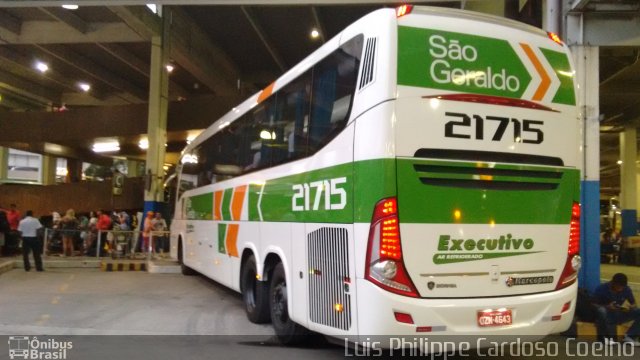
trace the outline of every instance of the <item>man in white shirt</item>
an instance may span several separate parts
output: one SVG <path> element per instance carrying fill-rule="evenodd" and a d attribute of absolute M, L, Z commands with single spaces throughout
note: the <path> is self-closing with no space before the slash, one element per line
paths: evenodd
<path fill-rule="evenodd" d="M 19 223 L 18 230 L 21 234 L 23 241 L 23 252 L 24 268 L 26 272 L 30 271 L 31 267 L 29 260 L 29 252 L 33 249 L 34 258 L 37 272 L 43 271 L 43 267 L 41 255 L 43 248 L 43 240 L 37 236 L 37 230 L 43 227 L 39 220 L 34 218 L 32 210 L 28 210 L 25 217 Z"/>

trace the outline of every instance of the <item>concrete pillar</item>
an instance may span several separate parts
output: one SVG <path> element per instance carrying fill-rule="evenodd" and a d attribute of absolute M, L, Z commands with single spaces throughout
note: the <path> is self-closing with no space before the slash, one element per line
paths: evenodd
<path fill-rule="evenodd" d="M 165 153 L 167 114 L 168 108 L 168 74 L 165 67 L 168 60 L 169 48 L 168 43 L 169 21 L 170 15 L 166 10 L 163 14 L 163 36 L 154 36 L 151 41 L 151 54 L 148 121 L 148 128 L 147 132 L 149 145 L 147 152 L 145 174 L 147 178 L 144 199 L 144 213 L 151 210 L 156 211 L 162 210 L 163 192 L 163 168 Z"/>
<path fill-rule="evenodd" d="M 83 162 L 78 159 L 74 159 L 68 158 L 66 159 L 67 167 L 67 181 L 71 183 L 76 183 L 82 181 L 82 173 L 83 171 L 82 166 Z"/>
<path fill-rule="evenodd" d="M 636 235 L 637 231 L 637 168 L 636 164 L 637 150 L 637 132 L 635 127 L 628 126 L 620 134 L 620 158 L 623 162 L 620 166 L 621 192 L 620 198 L 622 225 L 621 236 L 631 236 Z"/>
<path fill-rule="evenodd" d="M 47 155 L 42 155 L 41 177 L 41 181 L 43 185 L 55 185 L 56 183 L 57 158 L 53 156 Z"/>
<path fill-rule="evenodd" d="M 599 214 L 600 210 L 599 206 L 600 194 L 599 167 L 600 156 L 599 151 L 599 48 L 594 46 L 573 45 L 571 48 L 576 70 L 576 78 L 578 85 L 578 102 L 580 109 L 580 122 L 582 126 L 582 170 L 581 193 L 581 246 L 580 250 L 583 263 L 579 276 L 579 286 L 584 287 L 592 291 L 600 284 L 600 271 Z"/>
<path fill-rule="evenodd" d="M 9 152 L 9 148 L 3 147 L 0 146 L 0 183 L 5 182 L 8 176 L 8 166 Z"/>

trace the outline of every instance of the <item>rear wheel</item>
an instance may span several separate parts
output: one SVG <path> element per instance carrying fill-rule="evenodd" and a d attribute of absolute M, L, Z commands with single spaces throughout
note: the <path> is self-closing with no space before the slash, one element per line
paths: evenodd
<path fill-rule="evenodd" d="M 252 322 L 257 323 L 266 323 L 270 321 L 269 300 L 269 288 L 268 283 L 258 281 L 256 277 L 257 273 L 257 267 L 255 257 L 252 255 L 243 262 L 240 282 L 241 291 L 248 319 Z"/>
<path fill-rule="evenodd" d="M 301 342 L 310 334 L 308 330 L 296 323 L 289 317 L 288 310 L 288 302 L 286 278 L 283 265 L 280 262 L 275 268 L 271 277 L 270 298 L 271 319 L 276 334 L 280 342 L 287 345 L 297 344 Z"/>
<path fill-rule="evenodd" d="M 180 264 L 181 269 L 181 273 L 186 276 L 191 276 L 196 274 L 196 272 L 192 269 L 184 264 L 183 257 L 183 248 L 181 240 L 179 243 L 178 250 L 178 260 Z"/>

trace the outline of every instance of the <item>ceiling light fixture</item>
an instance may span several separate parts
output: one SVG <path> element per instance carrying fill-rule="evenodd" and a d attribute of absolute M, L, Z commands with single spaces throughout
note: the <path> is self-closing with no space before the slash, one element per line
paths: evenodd
<path fill-rule="evenodd" d="M 35 66 L 36 69 L 42 73 L 45 73 L 47 70 L 48 72 L 49 67 L 47 64 L 41 61 L 36 61 Z"/>
<path fill-rule="evenodd" d="M 94 143 L 92 149 L 92 150 L 97 153 L 106 152 L 115 152 L 120 150 L 120 145 L 118 141 L 117 140 L 114 140 L 110 141 Z"/>
<path fill-rule="evenodd" d="M 149 148 L 149 145 L 148 138 L 144 138 L 139 141 L 138 145 L 140 149 L 145 150 Z"/>
<path fill-rule="evenodd" d="M 165 66 L 168 73 L 172 73 L 175 68 L 173 64 L 168 64 Z"/>
<path fill-rule="evenodd" d="M 63 3 L 62 8 L 69 10 L 76 10 L 80 7 L 78 5 L 74 4 L 64 4 Z"/>
<path fill-rule="evenodd" d="M 78 86 L 82 91 L 87 92 L 91 89 L 91 85 L 87 83 L 81 82 L 77 84 L 79 85 Z"/>
<path fill-rule="evenodd" d="M 310 34 L 311 38 L 315 39 L 319 37 L 319 35 L 320 35 L 318 30 L 314 28 L 312 29 Z"/>

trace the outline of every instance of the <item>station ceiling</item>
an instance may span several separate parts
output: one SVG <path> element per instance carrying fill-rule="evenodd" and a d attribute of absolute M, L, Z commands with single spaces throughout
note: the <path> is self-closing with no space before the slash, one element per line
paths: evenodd
<path fill-rule="evenodd" d="M 22 119 L 19 124 L 0 132 L 0 145 L 45 153 L 57 147 L 67 149 L 59 154 L 96 162 L 101 159 L 89 149 L 96 139 L 102 137 L 117 137 L 122 144 L 119 156 L 144 159 L 144 151 L 137 146 L 146 131 L 146 106 L 148 99 L 151 45 L 150 39 L 162 31 L 162 20 L 140 1 L 76 1 L 80 8 L 72 10 L 62 8 L 63 1 L 0 1 L 0 119 Z M 382 1 L 306 1 L 158 1 L 171 16 L 171 64 L 174 68 L 170 75 L 170 109 L 167 153 L 178 153 L 194 129 L 203 128 L 232 106 L 265 86 L 351 23 L 367 13 L 382 7 L 395 7 L 397 3 Z M 634 41 L 600 47 L 601 182 L 604 191 L 614 194 L 619 190 L 618 134 L 624 126 L 635 126 L 640 118 L 640 47 Z M 429 5 L 462 8 L 502 15 L 541 27 L 543 0 L 505 1 L 412 1 Z M 574 11 L 601 18 L 639 19 L 640 2 L 621 0 L 570 0 Z M 69 110 L 51 119 L 52 112 L 63 106 Z M 30 142 L 28 134 L 18 134 L 26 126 L 34 131 Z M 39 126 L 44 120 L 63 125 L 56 127 Z M 38 62 L 48 65 L 45 73 L 36 68 Z M 309 35 L 315 29 L 321 34 L 315 39 Z M 81 88 L 82 84 L 91 86 L 87 92 Z"/>

